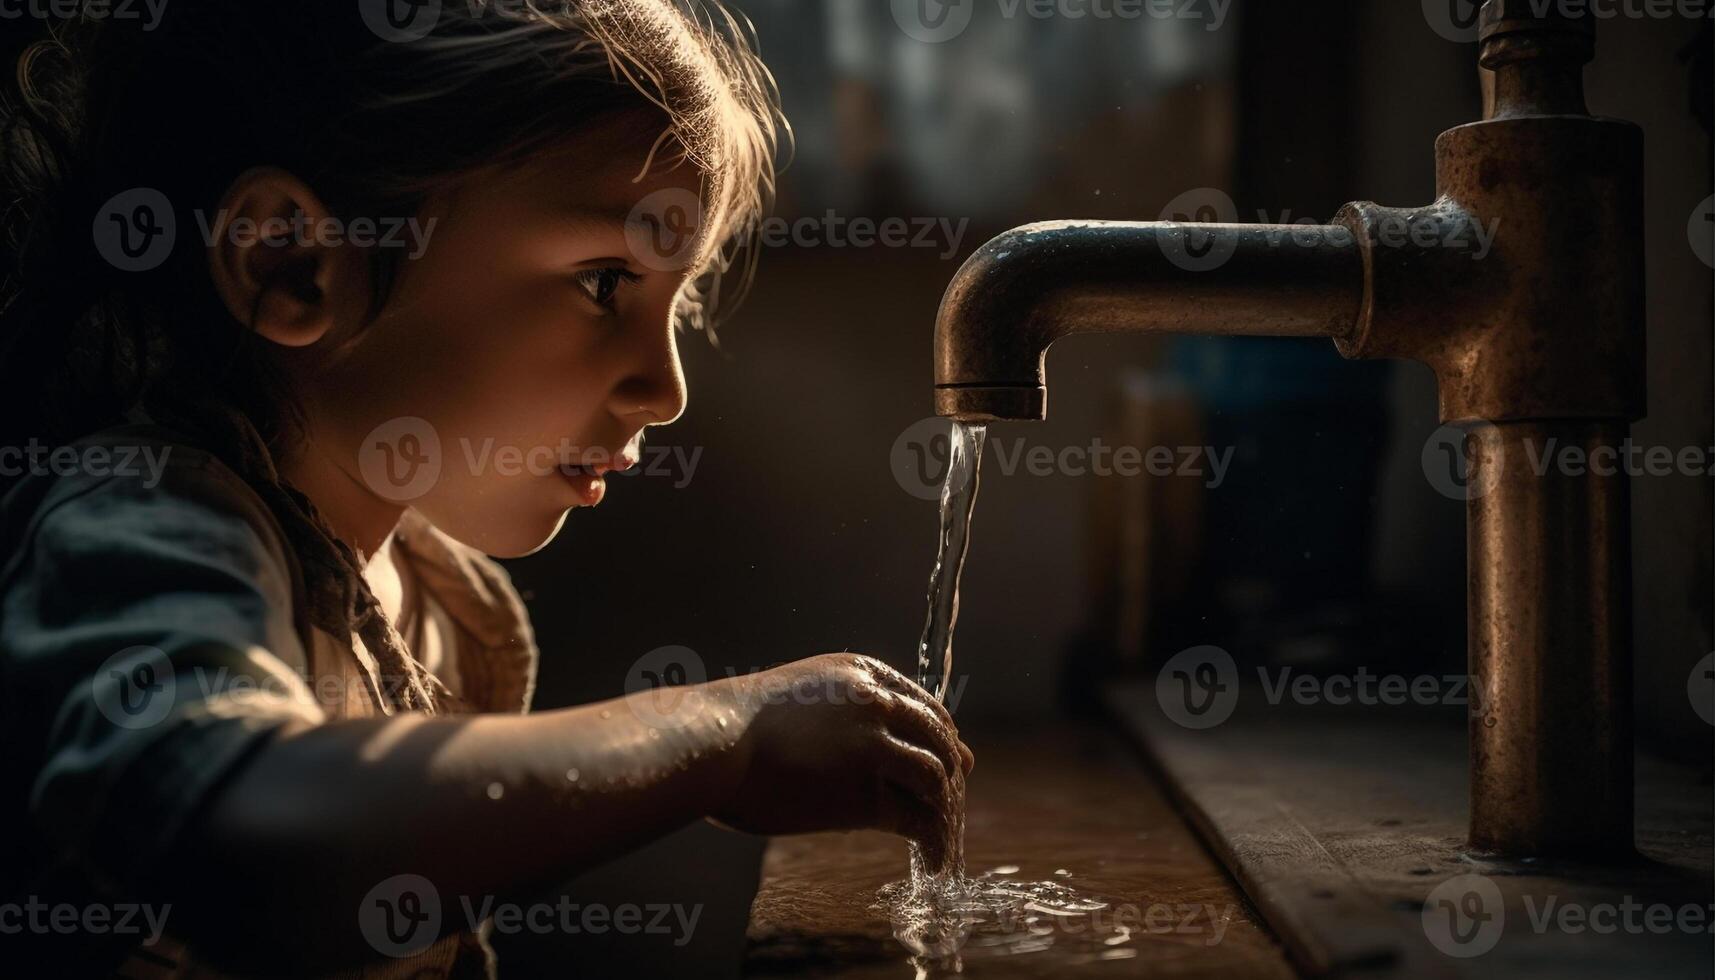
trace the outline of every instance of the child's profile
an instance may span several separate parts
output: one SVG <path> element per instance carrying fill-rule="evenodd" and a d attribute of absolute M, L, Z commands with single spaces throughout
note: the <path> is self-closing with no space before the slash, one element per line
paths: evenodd
<path fill-rule="evenodd" d="M 348 0 L 175 0 L 147 30 L 121 20 L 65 24 L 25 55 L 0 107 L 0 236 L 7 271 L 0 316 L 0 446 L 38 448 L 43 462 L 0 475 L 0 722 L 5 734 L 6 897 L 52 904 L 95 900 L 173 911 L 149 938 L 55 950 L 76 973 L 138 967 L 172 976 L 356 974 L 389 957 L 389 975 L 484 976 L 495 967 L 481 933 L 454 919 L 417 946 L 379 952 L 355 913 L 375 884 L 408 869 L 451 895 L 490 895 L 567 876 L 699 818 L 762 834 L 879 827 L 937 846 L 944 808 L 972 760 L 941 704 L 877 659 L 833 653 L 687 689 L 672 710 L 613 702 L 529 714 L 538 653 L 525 606 L 495 561 L 545 548 L 577 509 L 601 503 L 609 474 L 632 465 L 649 430 L 679 418 L 689 397 L 677 344 L 716 321 L 754 273 L 745 237 L 769 203 L 785 123 L 746 25 L 712 0 L 590 0 L 438 4 L 433 26 L 378 31 L 368 6 Z M 770 699 L 763 690 L 803 680 L 863 697 Z M 516 465 L 468 465 L 470 445 L 517 449 Z M 442 446 L 434 473 L 421 477 L 425 440 Z"/>

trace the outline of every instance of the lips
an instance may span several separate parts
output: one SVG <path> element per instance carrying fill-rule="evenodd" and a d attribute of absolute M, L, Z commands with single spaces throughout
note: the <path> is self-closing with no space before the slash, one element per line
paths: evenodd
<path fill-rule="evenodd" d="M 613 456 L 602 457 L 595 461 L 586 463 L 578 462 L 562 464 L 560 469 L 567 474 L 601 477 L 611 472 L 624 472 L 637 464 L 634 456 L 621 454 Z"/>
<path fill-rule="evenodd" d="M 609 473 L 626 471 L 637 464 L 637 452 L 629 448 L 618 453 L 595 452 L 590 454 L 583 460 L 564 461 L 559 468 L 561 474 L 579 495 L 584 506 L 594 506 L 600 503 L 605 496 L 606 485 L 604 477 Z"/>

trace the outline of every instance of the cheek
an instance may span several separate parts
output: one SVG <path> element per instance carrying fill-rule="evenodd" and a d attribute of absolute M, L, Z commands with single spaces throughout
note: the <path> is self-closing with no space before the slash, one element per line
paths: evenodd
<path fill-rule="evenodd" d="M 380 345 L 382 356 L 392 359 L 403 383 L 448 414 L 480 417 L 489 425 L 508 418 L 524 419 L 577 411 L 576 403 L 600 404 L 607 357 L 606 330 L 578 301 L 573 285 L 544 277 L 520 277 L 466 275 L 466 281 L 430 277 L 425 287 L 405 296 L 386 342 Z"/>

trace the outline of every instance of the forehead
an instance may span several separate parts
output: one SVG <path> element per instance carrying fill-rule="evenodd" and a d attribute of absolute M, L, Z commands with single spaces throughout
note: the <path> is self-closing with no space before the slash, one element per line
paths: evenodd
<path fill-rule="evenodd" d="M 506 181 L 514 190 L 528 194 L 543 208 L 616 214 L 622 221 L 639 199 L 661 190 L 678 189 L 700 193 L 704 176 L 696 164 L 684 159 L 677 139 L 666 134 L 666 120 L 652 113 L 630 112 L 586 126 L 513 170 Z"/>

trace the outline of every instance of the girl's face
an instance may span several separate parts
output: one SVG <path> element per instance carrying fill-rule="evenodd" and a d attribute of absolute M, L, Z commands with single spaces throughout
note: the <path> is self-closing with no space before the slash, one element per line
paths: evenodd
<path fill-rule="evenodd" d="M 428 242 L 421 256 L 405 261 L 384 310 L 375 321 L 333 331 L 295 374 L 310 420 L 313 453 L 373 498 L 345 509 L 416 507 L 436 528 L 485 553 L 505 557 L 531 553 L 552 539 L 572 507 L 598 505 L 606 490 L 601 474 L 635 463 L 646 427 L 671 423 L 685 410 L 687 393 L 676 346 L 673 309 L 688 272 L 670 258 L 696 254 L 694 242 L 675 241 L 672 257 L 653 252 L 661 234 L 683 237 L 697 215 L 698 173 L 690 165 L 635 181 L 658 131 L 615 123 L 578 138 L 575 145 L 508 174 L 473 179 L 428 201 L 416 226 Z"/>

